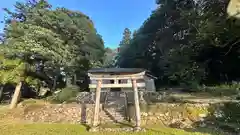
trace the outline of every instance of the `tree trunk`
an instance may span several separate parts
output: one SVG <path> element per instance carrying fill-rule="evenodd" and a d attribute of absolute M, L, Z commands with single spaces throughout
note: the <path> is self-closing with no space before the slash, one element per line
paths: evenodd
<path fill-rule="evenodd" d="M 16 107 L 21 95 L 20 94 L 21 92 L 22 82 L 18 82 L 20 83 L 16 86 L 14 94 L 11 101 L 10 108 L 11 109 L 16 108 Z"/>
<path fill-rule="evenodd" d="M 4 86 L 2 85 L 0 85 L 0 103 L 2 101 L 3 95 L 3 90 Z"/>
<path fill-rule="evenodd" d="M 55 76 L 54 79 L 52 90 L 56 90 L 57 86 L 56 88 L 57 84 L 57 76 Z"/>
<path fill-rule="evenodd" d="M 73 77 L 73 85 L 74 85 L 78 84 L 76 83 L 77 77 L 76 72 Z"/>

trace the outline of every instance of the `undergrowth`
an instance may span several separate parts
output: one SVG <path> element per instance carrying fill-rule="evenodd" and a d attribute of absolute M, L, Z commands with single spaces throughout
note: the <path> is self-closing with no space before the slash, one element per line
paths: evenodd
<path fill-rule="evenodd" d="M 212 96 L 235 96 L 240 94 L 240 82 L 234 82 L 230 83 L 226 83 L 213 86 L 198 85 L 194 85 L 196 86 L 189 88 L 192 89 L 196 89 L 196 92 L 205 92 L 211 95 Z"/>
<path fill-rule="evenodd" d="M 56 92 L 51 96 L 47 98 L 47 100 L 53 103 L 61 103 L 65 102 L 68 103 L 74 101 L 76 97 L 78 92 L 79 92 L 79 88 L 75 86 L 71 86 L 73 87 L 67 87 L 57 91 L 58 92 Z"/>

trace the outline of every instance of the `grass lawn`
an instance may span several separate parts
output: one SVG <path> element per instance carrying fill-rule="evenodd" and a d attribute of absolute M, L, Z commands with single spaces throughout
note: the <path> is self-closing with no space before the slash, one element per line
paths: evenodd
<path fill-rule="evenodd" d="M 20 115 L 22 111 L 17 108 L 13 110 L 9 110 L 8 111 L 7 106 L 0 106 L 0 135 L 125 135 L 129 134 L 136 135 L 224 135 L 226 134 L 221 134 L 216 132 L 216 131 L 205 129 L 198 130 L 194 131 L 188 131 L 177 129 L 165 127 L 161 126 L 153 125 L 146 127 L 145 126 L 146 132 L 141 132 L 137 133 L 131 132 L 102 132 L 92 133 L 87 131 L 87 127 L 83 125 L 73 124 L 57 124 L 35 123 L 28 123 L 21 121 L 23 120 L 15 119 L 18 117 L 14 117 Z M 109 128 L 107 127 L 115 128 L 124 127 L 126 126 L 119 125 L 113 126 L 113 124 L 107 124 L 103 126 L 103 127 Z"/>
<path fill-rule="evenodd" d="M 0 129 L 1 133 L 0 134 L 3 135 L 92 135 L 90 134 L 97 135 L 125 135 L 129 134 L 136 135 L 218 135 L 216 132 L 215 134 L 207 133 L 193 132 L 176 129 L 169 128 L 163 127 L 155 127 L 150 129 L 146 127 L 147 131 L 145 132 L 141 132 L 137 133 L 127 132 L 116 133 L 112 132 L 102 132 L 92 133 L 87 131 L 86 127 L 82 125 L 66 124 L 46 124 L 38 123 L 32 124 L 14 123 L 10 124 L 2 123 L 1 121 Z"/>

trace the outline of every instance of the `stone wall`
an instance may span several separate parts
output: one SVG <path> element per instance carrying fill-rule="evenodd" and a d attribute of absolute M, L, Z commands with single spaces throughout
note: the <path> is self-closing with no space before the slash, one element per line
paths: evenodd
<path fill-rule="evenodd" d="M 70 123 L 74 124 L 81 123 L 86 123 L 90 124 L 92 119 L 93 114 L 94 106 L 93 104 L 83 104 L 85 105 L 77 104 L 47 104 L 49 105 L 39 106 L 29 106 L 24 108 L 24 120 L 34 122 L 40 122 L 59 123 Z"/>
<path fill-rule="evenodd" d="M 147 105 L 141 105 L 141 117 L 142 125 L 151 124 L 162 124 L 168 126 L 177 126 L 181 128 L 191 127 L 192 123 L 199 121 L 208 115 L 208 111 L 209 105 L 207 104 L 193 104 L 163 103 Z M 78 123 L 82 123 L 91 124 L 93 116 L 94 104 L 78 104 L 51 104 L 39 107 L 34 107 L 29 106 L 24 108 L 24 120 L 28 121 L 37 122 L 65 123 L 71 123 L 75 124 Z M 99 118 L 101 123 L 109 122 L 109 120 L 102 110 L 102 105 L 100 109 L 101 110 Z M 128 109 L 129 115 L 134 124 L 134 106 L 130 104 Z"/>
<path fill-rule="evenodd" d="M 209 113 L 210 105 L 208 104 L 203 104 L 195 103 L 197 104 L 181 103 L 157 103 L 159 104 L 146 105 L 142 104 L 141 107 L 141 124 L 143 125 L 156 124 L 161 124 L 167 126 L 175 127 L 180 128 L 190 128 L 195 123 L 201 121 L 206 117 L 208 116 L 210 112 Z M 133 122 L 134 122 L 135 117 L 134 112 L 134 108 L 133 104 L 132 107 L 130 104 L 129 109 L 129 114 Z"/>

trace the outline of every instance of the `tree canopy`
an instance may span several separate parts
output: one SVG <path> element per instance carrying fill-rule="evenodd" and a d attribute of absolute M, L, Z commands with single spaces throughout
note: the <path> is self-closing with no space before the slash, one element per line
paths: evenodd
<path fill-rule="evenodd" d="M 121 41 L 120 42 L 119 46 L 122 46 L 130 44 L 131 37 L 131 33 L 130 29 L 126 28 L 125 28 L 123 33 L 123 37 Z"/>
<path fill-rule="evenodd" d="M 7 14 L 4 32 L 1 37 L 1 46 L 0 50 L 1 60 L 1 79 L 1 83 L 5 83 L 12 78 L 3 77 L 3 74 L 15 73 L 13 69 L 17 70 L 18 65 L 24 65 L 22 71 L 28 71 L 28 73 L 22 73 L 26 77 L 31 76 L 35 78 L 52 81 L 54 77 L 60 76 L 63 71 L 70 77 L 77 72 L 82 73 L 93 67 L 107 67 L 112 66 L 125 67 L 144 68 L 150 70 L 158 77 L 160 82 L 167 84 L 194 83 L 192 82 L 212 84 L 222 82 L 229 82 L 239 79 L 240 72 L 236 72 L 239 66 L 239 37 L 239 17 L 232 14 L 237 13 L 236 6 L 238 4 L 236 0 L 232 0 L 228 6 L 228 0 L 214 0 L 210 1 L 204 0 L 200 1 L 190 0 L 158 0 L 156 3 L 158 6 L 146 20 L 139 29 L 132 32 L 126 27 L 123 32 L 123 38 L 119 44 L 120 48 L 120 52 L 116 55 L 115 51 L 108 48 L 104 48 L 104 43 L 101 36 L 97 32 L 91 19 L 86 15 L 78 11 L 74 11 L 61 7 L 54 8 L 45 0 L 31 0 L 26 2 L 16 2 L 14 11 L 4 9 Z M 11 70 L 5 70 L 9 63 L 12 63 Z M 14 78 L 11 82 L 15 82 Z"/>
<path fill-rule="evenodd" d="M 8 15 L 5 21 L 5 27 L 3 35 L 3 43 L 1 49 L 1 55 L 14 58 L 30 65 L 30 67 L 42 66 L 41 70 L 40 72 L 52 79 L 63 70 L 70 76 L 78 72 L 84 72 L 90 68 L 96 66 L 103 64 L 104 53 L 105 53 L 104 43 L 101 36 L 97 32 L 91 19 L 86 15 L 78 11 L 72 11 L 68 9 L 60 7 L 53 9 L 51 5 L 47 1 L 43 0 L 35 1 L 36 0 L 31 0 L 26 2 L 16 2 L 15 7 L 15 11 L 11 11 L 7 9 L 4 9 Z M 31 68 L 33 73 L 37 71 L 37 68 Z M 5 66 L 3 62 L 0 66 Z M 5 73 L 5 70 L 0 71 Z"/>
<path fill-rule="evenodd" d="M 130 43 L 124 51 L 119 54 L 118 65 L 125 68 L 134 67 L 138 67 L 145 68 L 153 72 L 159 79 L 159 84 L 183 84 L 201 83 L 212 84 L 223 82 L 230 82 L 239 79 L 240 75 L 238 71 L 240 61 L 239 57 L 240 33 L 239 24 L 238 20 L 229 17 L 226 11 L 228 0 L 218 1 L 220 0 L 205 0 L 201 1 L 187 0 L 183 1 L 179 0 L 157 1 L 158 7 L 134 34 L 135 36 L 131 39 Z"/>

